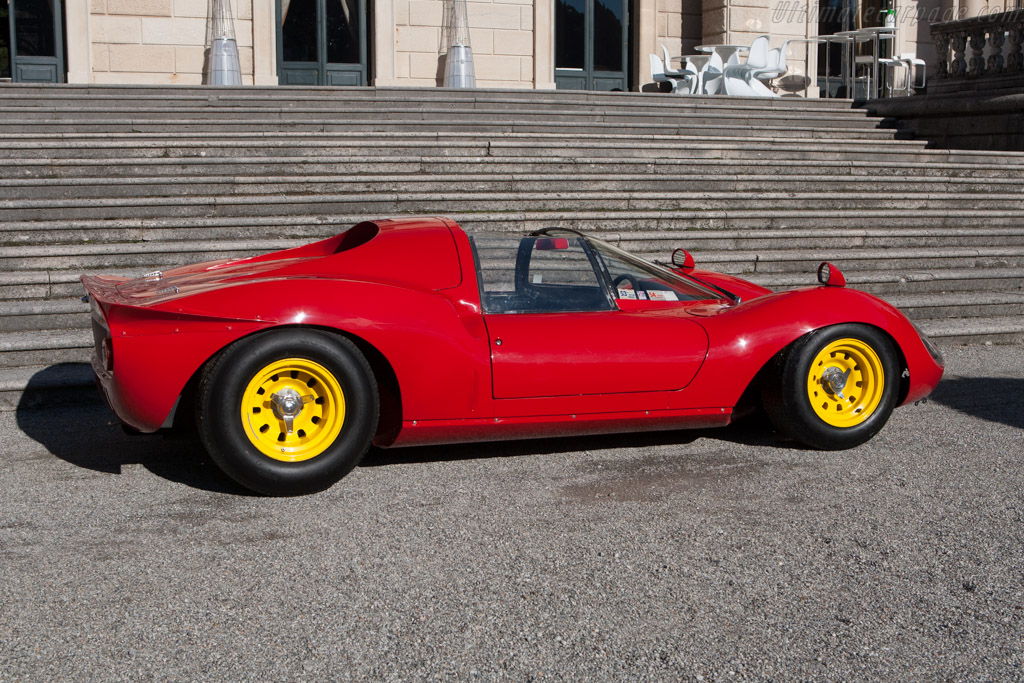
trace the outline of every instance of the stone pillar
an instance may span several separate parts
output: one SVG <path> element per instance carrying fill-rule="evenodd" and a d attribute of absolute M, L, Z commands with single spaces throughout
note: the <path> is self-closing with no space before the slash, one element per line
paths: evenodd
<path fill-rule="evenodd" d="M 961 0 L 961 10 L 964 14 L 960 18 L 974 18 L 988 12 L 988 0 Z"/>
<path fill-rule="evenodd" d="M 91 26 L 88 2 L 69 2 L 64 4 L 67 52 L 65 56 L 67 67 L 67 77 L 68 83 L 93 83 L 92 63 Z"/>
<path fill-rule="evenodd" d="M 657 0 L 639 0 L 636 4 L 637 8 L 636 57 L 634 61 L 632 79 L 639 89 L 645 83 L 651 82 L 649 54 L 655 54 L 660 55 L 657 38 Z"/>
<path fill-rule="evenodd" d="M 937 21 L 942 22 L 956 20 L 958 18 L 958 13 L 960 0 L 942 0 L 941 5 L 941 12 Z"/>
<path fill-rule="evenodd" d="M 738 44 L 748 45 L 758 36 L 771 33 L 772 28 L 770 4 L 769 0 L 704 0 L 703 5 L 703 43 Z"/>
<path fill-rule="evenodd" d="M 728 30 L 729 0 L 702 0 L 702 42 L 706 44 L 728 44 Z"/>
<path fill-rule="evenodd" d="M 534 85 L 535 89 L 555 89 L 554 74 L 555 47 L 554 28 L 554 0 L 534 0 Z"/>
<path fill-rule="evenodd" d="M 396 50 L 397 33 L 395 15 L 394 0 L 368 0 L 373 17 L 372 58 L 372 73 L 369 83 L 375 86 L 390 86 L 397 85 L 395 50 Z"/>
<path fill-rule="evenodd" d="M 276 53 L 277 49 L 276 40 L 276 13 L 274 0 L 252 0 L 253 42 L 253 84 L 258 86 L 265 85 L 278 85 L 278 78 L 276 68 L 277 62 Z"/>

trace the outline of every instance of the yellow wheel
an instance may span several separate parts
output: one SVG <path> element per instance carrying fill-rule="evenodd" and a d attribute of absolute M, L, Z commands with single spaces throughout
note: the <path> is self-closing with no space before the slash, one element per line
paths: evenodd
<path fill-rule="evenodd" d="M 319 363 L 304 358 L 288 358 L 273 362 L 261 369 L 251 380 L 243 392 L 241 404 L 241 418 L 247 437 L 260 452 L 274 459 L 289 462 L 303 461 L 320 455 L 340 434 L 345 420 L 345 396 L 339 383 L 332 373 Z"/>
<path fill-rule="evenodd" d="M 896 404 L 900 386 L 900 358 L 892 340 L 878 328 L 859 324 L 840 324 L 813 331 L 786 347 L 766 370 L 761 387 L 762 400 L 765 410 L 779 431 L 810 447 L 825 450 L 852 448 L 870 439 L 884 426 Z"/>
<path fill-rule="evenodd" d="M 212 459 L 235 481 L 257 492 L 272 495 L 292 495 L 315 492 L 331 486 L 358 464 L 368 449 L 376 431 L 379 412 L 379 399 L 373 371 L 357 346 L 344 336 L 319 330 L 289 328 L 258 333 L 229 346 L 205 366 L 197 394 L 196 415 L 199 435 Z"/>
<path fill-rule="evenodd" d="M 824 422 L 835 427 L 845 428 L 861 424 L 871 416 L 880 404 L 884 391 L 886 379 L 881 360 L 872 347 L 861 339 L 845 338 L 830 343 L 818 352 L 812 362 L 807 377 L 807 396 L 814 411 Z"/>

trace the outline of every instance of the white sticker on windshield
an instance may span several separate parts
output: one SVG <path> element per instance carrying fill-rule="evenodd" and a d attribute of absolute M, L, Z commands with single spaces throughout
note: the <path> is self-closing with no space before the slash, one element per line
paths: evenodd
<path fill-rule="evenodd" d="M 654 290 L 648 292 L 650 299 L 656 301 L 678 301 L 677 295 L 674 291 L 666 290 Z"/>
<path fill-rule="evenodd" d="M 633 290 L 629 289 L 618 289 L 618 299 L 637 299 L 636 294 Z"/>
<path fill-rule="evenodd" d="M 639 290 L 638 292 L 637 290 L 637 295 L 638 299 L 642 300 L 646 300 L 648 299 L 648 295 L 646 291 L 644 290 Z"/>

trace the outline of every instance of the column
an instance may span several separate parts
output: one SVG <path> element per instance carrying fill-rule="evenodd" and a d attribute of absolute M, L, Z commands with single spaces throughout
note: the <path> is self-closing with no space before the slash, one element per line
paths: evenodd
<path fill-rule="evenodd" d="M 554 68 L 555 43 L 554 36 L 554 0 L 534 0 L 534 89 L 555 89 Z"/>
<path fill-rule="evenodd" d="M 636 55 L 633 64 L 632 80 L 639 87 L 650 80 L 650 64 L 648 54 L 661 54 L 657 44 L 657 0 L 638 0 L 635 4 L 637 11 Z"/>
<path fill-rule="evenodd" d="M 89 6 L 88 2 L 69 2 L 64 4 L 67 53 L 65 57 L 67 61 L 67 77 L 68 83 L 93 83 L 91 52 L 92 51 Z"/>
<path fill-rule="evenodd" d="M 276 45 L 276 15 L 275 0 L 252 0 L 253 62 L 253 85 L 278 85 Z"/>
<path fill-rule="evenodd" d="M 369 4 L 369 11 L 373 13 L 372 62 L 371 66 L 372 70 L 370 84 L 374 86 L 393 86 L 399 83 L 396 76 L 395 58 L 396 38 L 396 26 L 394 0 L 366 0 Z"/>

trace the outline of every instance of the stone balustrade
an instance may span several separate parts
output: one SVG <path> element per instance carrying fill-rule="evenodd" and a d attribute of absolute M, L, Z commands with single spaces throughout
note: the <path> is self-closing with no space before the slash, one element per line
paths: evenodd
<path fill-rule="evenodd" d="M 960 90 L 974 90 L 983 85 L 986 89 L 1008 87 L 1024 84 L 1024 8 L 1011 11 L 960 20 L 932 24 L 931 32 L 937 55 L 937 62 L 933 76 L 937 81 L 930 91 L 937 92 L 952 92 Z"/>

